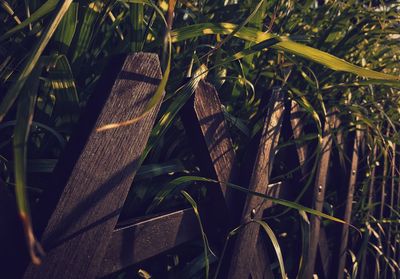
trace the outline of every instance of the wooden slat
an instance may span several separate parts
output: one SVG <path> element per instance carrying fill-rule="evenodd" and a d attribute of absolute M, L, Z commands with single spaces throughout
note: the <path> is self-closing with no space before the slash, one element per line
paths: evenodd
<path fill-rule="evenodd" d="M 297 140 L 296 144 L 296 148 L 299 160 L 299 164 L 301 168 L 302 175 L 305 176 L 308 170 L 307 162 L 307 158 L 309 158 L 308 149 L 309 149 L 307 143 L 304 142 L 302 143 L 299 142 L 304 133 L 304 124 L 303 126 L 304 121 L 305 113 L 300 109 L 299 104 L 294 101 L 291 102 L 291 107 L 290 120 L 294 139 Z"/>
<path fill-rule="evenodd" d="M 251 264 L 251 269 L 250 273 L 252 279 L 270 279 L 275 278 L 271 269 L 271 265 L 268 254 L 268 246 L 267 239 L 260 231 L 260 235 L 258 237 L 256 245 L 256 250 L 252 259 Z"/>
<path fill-rule="evenodd" d="M 234 190 L 226 186 L 226 182 L 232 182 L 233 178 L 232 176 L 233 172 L 235 159 L 235 155 L 232 142 L 222 109 L 218 94 L 214 87 L 210 84 L 204 81 L 200 81 L 191 103 L 189 102 L 185 108 L 182 118 L 186 131 L 193 142 L 194 150 L 198 159 L 200 160 L 200 166 L 204 174 L 220 181 L 220 193 L 222 194 L 219 198 L 224 199 L 226 208 L 232 213 L 237 209 Z"/>
<path fill-rule="evenodd" d="M 234 210 L 235 203 L 234 200 L 234 190 L 228 188 L 224 182 L 230 182 L 232 179 L 232 170 L 234 169 L 235 155 L 233 145 L 221 106 L 222 106 L 217 92 L 213 86 L 207 82 L 201 81 L 194 97 L 194 110 L 197 116 L 199 125 L 210 156 L 211 164 L 215 170 L 216 178 L 222 182 L 220 185 L 226 204 L 229 210 Z"/>
<path fill-rule="evenodd" d="M 352 156 L 351 171 L 349 180 L 347 196 L 344 215 L 343 219 L 346 223 L 350 223 L 351 219 L 351 215 L 352 209 L 353 199 L 357 177 L 358 168 L 359 154 L 362 138 L 362 132 L 359 126 L 357 126 Z M 339 258 L 337 278 L 339 279 L 343 279 L 347 253 L 346 253 L 348 241 L 349 231 L 349 224 L 344 224 L 342 228 L 341 237 L 341 241 L 339 251 Z"/>
<path fill-rule="evenodd" d="M 269 239 L 266 237 L 265 232 L 260 230 L 257 239 L 256 248 L 254 252 L 253 258 L 251 262 L 250 274 L 252 279 L 260 278 L 261 279 L 274 278 L 271 268 L 271 264 L 268 251 Z M 284 198 L 284 193 L 286 193 L 290 185 L 284 182 L 279 182 L 268 185 L 268 195 L 274 198 Z M 265 202 L 260 210 L 262 211 L 273 206 L 272 200 L 265 201 Z"/>
<path fill-rule="evenodd" d="M 327 238 L 324 228 L 319 224 L 317 230 L 315 229 L 317 225 L 314 220 L 317 216 L 311 216 L 310 218 L 314 224 L 310 231 L 310 243 L 308 259 L 304 274 L 304 278 L 311 278 L 314 272 L 317 249 L 318 248 L 319 253 L 325 278 L 328 278 L 331 259 L 331 253 L 329 250 Z M 317 206 L 321 211 L 324 197 L 324 193 L 319 192 L 319 187 L 323 181 L 323 191 L 325 192 L 326 180 L 332 145 L 332 137 L 329 125 L 325 125 L 324 135 L 322 145 L 324 147 L 318 167 L 316 183 L 314 188 L 313 207 Z M 299 141 L 304 133 L 304 127 L 302 119 L 304 115 L 299 106 L 296 102 L 292 101 L 291 106 L 291 117 L 290 117 L 293 134 L 295 140 Z M 296 148 L 303 178 L 308 177 L 309 165 L 307 162 L 307 158 L 309 158 L 309 149 L 307 144 L 303 143 L 297 143 Z M 334 115 L 330 114 L 326 119 L 326 123 L 338 125 Z M 316 200 L 317 197 L 320 200 Z M 318 219 L 317 222 L 321 222 Z"/>
<path fill-rule="evenodd" d="M 369 222 L 371 219 L 371 215 L 373 215 L 373 206 L 374 198 L 375 190 L 374 192 L 375 182 L 375 176 L 376 170 L 375 161 L 377 157 L 377 145 L 374 145 L 372 152 L 370 161 L 373 163 L 369 180 L 368 187 L 368 209 L 367 214 L 368 218 L 367 219 Z M 375 271 L 373 266 L 368 266 L 368 262 L 367 253 L 363 253 L 362 258 L 360 262 L 360 278 L 366 278 L 366 274 L 367 272 L 371 272 Z M 368 240 L 365 241 L 369 241 L 370 236 L 368 234 Z M 368 134 L 368 129 L 367 132 Z"/>
<path fill-rule="evenodd" d="M 388 168 L 389 170 L 388 163 L 388 151 L 386 148 L 384 151 L 384 156 L 383 161 L 384 159 L 383 166 L 383 170 L 381 188 L 381 198 L 380 202 L 379 219 L 383 219 L 385 216 L 386 195 L 387 196 L 386 190 L 387 182 Z M 387 128 L 386 133 L 386 137 L 389 138 L 390 132 L 390 128 Z"/>
<path fill-rule="evenodd" d="M 267 115 L 259 144 L 258 153 L 255 160 L 253 171 L 249 186 L 250 190 L 268 194 L 268 185 L 270 173 L 272 169 L 273 161 L 280 134 L 284 108 L 283 97 L 283 91 L 279 88 L 274 88 L 269 105 Z M 262 219 L 264 199 L 254 196 L 249 195 L 246 200 L 242 215 L 241 224 L 248 224 L 239 232 L 235 242 L 235 246 L 229 272 L 229 278 L 248 278 L 251 266 L 250 262 L 252 261 L 260 229 L 258 224 L 250 221 Z"/>
<path fill-rule="evenodd" d="M 220 193 L 211 193 L 215 196 L 212 200 L 215 204 L 210 204 L 206 207 L 211 207 L 221 203 L 222 198 L 226 210 L 219 212 L 220 218 L 217 217 L 216 223 L 224 222 L 223 229 L 214 227 L 212 228 L 220 232 L 217 237 L 217 241 L 225 239 L 225 229 L 231 229 L 239 224 L 241 211 L 243 204 L 238 193 L 226 186 L 225 182 L 237 182 L 239 173 L 235 164 L 235 154 L 227 125 L 217 91 L 212 85 L 204 81 L 201 81 L 194 95 L 193 103 L 189 103 L 183 116 L 183 121 L 186 131 L 193 140 L 197 157 L 200 161 L 203 173 L 220 181 Z M 256 274 L 270 271 L 268 256 L 266 252 L 264 239 L 260 239 L 255 252 L 258 264 L 253 265 L 252 271 Z M 209 220 L 211 216 L 207 215 L 204 220 Z M 222 211 L 215 208 L 214 212 Z M 226 259 L 224 262 L 228 263 L 230 259 Z"/>
<path fill-rule="evenodd" d="M 108 245 L 107 251 L 103 260 L 99 276 L 104 276 L 120 270 L 129 266 L 157 255 L 180 245 L 186 242 L 200 237 L 200 231 L 197 220 L 192 208 L 177 211 L 167 214 L 155 217 L 136 223 L 119 228 L 114 231 Z"/>
<path fill-rule="evenodd" d="M 319 160 L 316 174 L 316 178 L 313 193 L 313 208 L 319 211 L 322 211 L 324 201 L 330 160 L 332 148 L 332 130 L 334 127 L 336 120 L 336 115 L 331 111 L 326 118 L 320 150 Z M 314 273 L 316 257 L 317 257 L 317 251 L 320 238 L 321 218 L 315 215 L 310 215 L 310 242 L 306 267 L 305 268 L 304 278 L 312 278 Z"/>
<path fill-rule="evenodd" d="M 118 78 L 111 83 L 112 87 L 99 87 L 94 93 L 93 102 L 97 102 L 96 97 L 106 100 L 93 123 L 87 138 L 79 138 L 79 134 L 74 135 L 81 141 L 85 143 L 74 164 L 57 206 L 51 216 L 43 235 L 42 240 L 47 254 L 41 266 L 29 265 L 24 278 L 95 278 L 101 264 L 120 212 L 138 166 L 139 159 L 147 141 L 158 110 L 159 104 L 135 124 L 112 129 L 101 132 L 96 130 L 107 124 L 127 121 L 141 115 L 149 99 L 153 96 L 161 77 L 161 72 L 158 59 L 155 54 L 137 53 L 128 56 L 118 71 Z"/>
<path fill-rule="evenodd" d="M 396 160 L 396 146 L 394 143 L 390 150 L 392 152 L 388 153 L 391 155 L 390 162 L 391 169 L 390 172 L 391 176 L 390 191 L 390 198 L 389 219 L 393 221 L 395 214 L 394 216 L 393 210 L 394 206 L 395 190 L 395 182 Z M 387 226 L 386 247 L 386 257 L 392 257 L 392 251 L 395 257 L 395 240 L 392 236 L 392 231 L 394 227 L 391 223 L 388 223 Z M 393 247 L 394 249 L 390 248 Z"/>

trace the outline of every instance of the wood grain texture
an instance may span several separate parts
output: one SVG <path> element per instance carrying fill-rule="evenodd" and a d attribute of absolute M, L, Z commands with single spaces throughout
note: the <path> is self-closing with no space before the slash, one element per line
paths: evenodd
<path fill-rule="evenodd" d="M 344 279 L 344 271 L 346 262 L 347 252 L 346 253 L 347 248 L 349 233 L 349 225 L 348 225 L 351 221 L 351 216 L 353 203 L 353 199 L 357 178 L 359 155 L 363 133 L 358 125 L 357 127 L 352 154 L 351 172 L 349 179 L 347 196 L 346 201 L 345 210 L 343 219 L 347 224 L 343 224 L 341 235 L 341 241 L 339 251 L 339 257 L 337 273 L 337 279 Z"/>
<path fill-rule="evenodd" d="M 249 185 L 249 189 L 257 192 L 269 194 L 268 189 L 269 177 L 271 172 L 277 144 L 278 144 L 283 117 L 284 108 L 283 97 L 283 91 L 279 88 L 274 88 L 268 107 L 268 110 L 260 141 L 258 147 L 258 152 L 255 161 L 252 174 Z M 260 230 L 259 225 L 251 221 L 261 219 L 263 212 L 265 200 L 259 197 L 249 195 L 246 200 L 241 219 L 241 223 L 247 225 L 239 232 L 235 242 L 235 246 L 229 272 L 229 278 L 248 278 L 251 266 L 250 262 L 252 261 L 257 242 L 258 236 Z"/>
<path fill-rule="evenodd" d="M 219 99 L 218 94 L 214 87 L 207 82 L 201 81 L 195 93 L 194 100 L 194 108 L 203 137 L 207 147 L 208 153 L 210 157 L 210 162 L 214 169 L 217 180 L 221 182 L 220 187 L 226 203 L 227 208 L 231 211 L 236 210 L 235 205 L 234 190 L 226 186 L 226 182 L 232 182 L 232 170 L 234 169 L 235 155 L 232 142 L 222 109 L 222 105 Z"/>
<path fill-rule="evenodd" d="M 299 163 L 301 170 L 303 176 L 307 174 L 308 170 L 307 159 L 309 155 L 309 150 L 308 146 L 306 142 L 301 143 L 299 141 L 304 134 L 304 124 L 303 126 L 305 116 L 305 112 L 301 110 L 299 104 L 294 101 L 291 102 L 291 107 L 290 120 L 294 139 L 297 140 L 296 145 L 296 150 L 298 155 Z"/>
<path fill-rule="evenodd" d="M 297 141 L 296 145 L 296 149 L 298 156 L 302 175 L 305 179 L 309 173 L 309 169 L 311 166 L 307 162 L 307 158 L 309 158 L 309 148 L 307 144 L 301 143 L 301 137 L 305 134 L 303 122 L 305 112 L 301 110 L 299 106 L 296 102 L 292 101 L 291 106 L 291 115 L 290 117 L 294 140 Z M 318 254 L 320 261 L 322 264 L 322 270 L 324 277 L 322 278 L 329 278 L 329 276 L 332 258 L 332 253 L 329 249 L 327 237 L 324 227 L 320 226 L 320 229 L 318 243 Z M 308 273 L 316 271 L 310 266 L 305 269 Z M 340 120 L 336 118 L 335 125 L 336 129 L 340 124 Z M 311 261 L 307 261 L 309 265 L 313 264 L 315 267 L 315 262 Z M 305 279 L 310 275 L 306 273 Z"/>
<path fill-rule="evenodd" d="M 322 140 L 320 148 L 320 152 L 318 165 L 316 174 L 316 178 L 313 193 L 313 208 L 319 211 L 323 210 L 328 173 L 329 166 L 332 148 L 332 131 L 335 127 L 336 119 L 336 114 L 331 110 L 327 115 L 325 122 Z M 308 258 L 304 274 L 304 278 L 312 278 L 314 273 L 317 251 L 320 240 L 321 218 L 315 215 L 310 215 L 310 243 L 308 253 Z"/>
<path fill-rule="evenodd" d="M 226 186 L 226 182 L 232 182 L 236 179 L 233 177 L 235 165 L 235 155 L 232 142 L 227 124 L 222 110 L 222 106 L 215 88 L 210 84 L 204 81 L 200 81 L 192 99 L 186 104 L 182 112 L 181 117 L 186 132 L 193 146 L 193 151 L 199 163 L 200 169 L 203 175 L 220 181 L 219 187 L 209 187 L 210 206 L 215 207 L 214 211 L 218 213 L 215 220 L 217 224 L 211 225 L 214 231 L 214 225 L 221 225 L 220 229 L 225 230 L 232 225 L 233 220 L 237 220 L 239 216 L 233 217 L 237 210 L 238 204 L 235 199 L 237 196 L 232 189 Z M 208 225 L 206 223 L 206 230 Z"/>
<path fill-rule="evenodd" d="M 128 56 L 119 70 L 117 79 L 113 83 L 111 90 L 100 88 L 94 92 L 106 100 L 95 120 L 87 138 L 83 138 L 84 144 L 79 156 L 74 164 L 57 206 L 52 214 L 41 239 L 47 252 L 41 267 L 30 265 L 27 270 L 24 278 L 94 278 L 98 271 L 122 207 L 136 171 L 138 167 L 137 163 L 146 144 L 158 110 L 159 104 L 148 114 L 135 124 L 99 132 L 95 130 L 109 123 L 123 122 L 141 115 L 148 101 L 154 93 L 161 78 L 161 72 L 158 59 L 155 54 L 137 53 Z M 96 102 L 96 95 L 91 102 Z"/>
<path fill-rule="evenodd" d="M 101 270 L 98 275 L 101 277 L 123 269 L 131 265 L 157 255 L 193 239 L 200 237 L 200 231 L 197 219 L 192 208 L 188 208 L 148 219 L 118 228 L 113 233 L 101 266 Z"/>
<path fill-rule="evenodd" d="M 256 250 L 253 256 L 251 263 L 251 269 L 250 273 L 252 279 L 270 279 L 275 278 L 271 269 L 271 263 L 268 254 L 268 248 L 267 237 L 265 234 L 261 234 L 261 230 L 259 237 L 258 235 L 256 246 Z"/>

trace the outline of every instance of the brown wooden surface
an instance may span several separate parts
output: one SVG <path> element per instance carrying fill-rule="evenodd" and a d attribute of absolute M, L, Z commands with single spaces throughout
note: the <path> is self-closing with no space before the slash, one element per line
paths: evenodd
<path fill-rule="evenodd" d="M 352 155 L 351 171 L 349 179 L 347 196 L 344 215 L 343 220 L 347 223 L 351 223 L 351 218 L 353 199 L 357 177 L 359 157 L 359 153 L 362 139 L 362 132 L 358 126 L 357 127 Z M 344 271 L 346 262 L 347 252 L 347 248 L 349 233 L 349 224 L 343 224 L 341 235 L 341 241 L 339 251 L 339 259 L 337 273 L 337 279 L 344 279 Z"/>
<path fill-rule="evenodd" d="M 109 123 L 116 123 L 126 121 L 141 115 L 149 99 L 153 96 L 161 77 L 161 72 L 158 59 L 155 54 L 137 53 L 127 57 L 119 71 L 118 76 L 111 88 L 100 88 L 93 93 L 106 100 L 94 122 L 87 139 L 80 138 L 85 143 L 73 167 L 55 210 L 52 214 L 44 232 L 42 240 L 47 253 L 41 266 L 30 265 L 25 274 L 25 278 L 95 278 L 101 264 L 120 212 L 138 166 L 138 162 L 147 140 L 159 108 L 159 104 L 148 114 L 135 124 L 99 132 L 95 130 Z M 92 102 L 97 101 L 94 95 Z"/>
<path fill-rule="evenodd" d="M 309 149 L 307 143 L 305 142 L 300 143 L 299 141 L 304 134 L 304 120 L 306 113 L 302 111 L 298 103 L 291 101 L 291 107 L 290 120 L 293 133 L 294 140 L 296 140 L 296 148 L 301 169 L 302 175 L 305 176 L 309 170 L 308 169 L 307 158 L 309 158 Z"/>
<path fill-rule="evenodd" d="M 393 209 L 395 205 L 394 203 L 395 197 L 395 188 L 396 166 L 396 146 L 394 143 L 393 145 L 390 149 L 390 156 L 391 154 L 390 160 L 390 164 L 391 168 L 390 172 L 391 176 L 390 191 L 390 198 L 389 219 L 391 220 L 395 219 Z M 387 226 L 386 248 L 386 254 L 384 254 L 388 257 L 392 257 L 393 253 L 395 257 L 395 244 L 396 242 L 394 238 L 392 240 L 392 231 L 394 227 L 391 223 L 388 223 Z"/>
<path fill-rule="evenodd" d="M 233 146 L 217 92 L 212 85 L 204 81 L 200 81 L 198 87 L 194 93 L 192 98 L 186 103 L 181 113 L 181 118 L 187 135 L 191 143 L 192 149 L 198 161 L 200 169 L 202 175 L 220 181 L 219 186 L 209 184 L 207 196 L 208 204 L 198 210 L 204 218 L 204 228 L 210 239 L 214 243 L 221 246 L 225 240 L 225 234 L 232 225 L 234 218 L 234 211 L 237 210 L 238 204 L 233 200 L 234 194 L 232 189 L 226 186 L 226 182 L 232 182 L 235 156 Z M 204 204 L 199 204 L 200 207 Z"/>
<path fill-rule="evenodd" d="M 322 269 L 324 273 L 324 278 L 328 278 L 332 254 L 329 250 L 327 238 L 324 228 L 319 225 L 317 230 L 310 228 L 310 239 L 315 241 L 310 241 L 308 261 L 304 273 L 304 278 L 311 278 L 314 272 L 317 253 L 317 246 L 322 265 Z M 325 129 L 322 146 L 325 146 L 321 155 L 317 173 L 318 175 L 316 182 L 325 180 L 323 189 L 325 193 L 326 179 L 331 150 L 332 148 L 332 137 L 329 125 L 325 125 Z M 291 114 L 290 118 L 294 139 L 298 142 L 305 133 L 304 129 L 303 120 L 305 114 L 296 102 L 292 101 L 291 106 Z M 303 178 L 305 180 L 309 174 L 310 168 L 307 158 L 309 158 L 309 149 L 306 143 L 296 143 L 296 148 Z M 314 208 L 316 204 L 322 209 L 321 198 L 323 201 L 324 193 L 319 193 L 319 185 L 321 184 L 316 183 L 314 189 L 313 206 Z M 331 114 L 327 116 L 326 122 L 332 124 L 332 122 L 337 126 L 339 123 L 334 115 Z M 315 215 L 310 216 L 310 220 L 315 219 Z M 314 198 L 315 197 L 319 198 L 319 202 Z M 314 228 L 316 225 L 314 220 L 314 222 Z M 323 164 L 320 163 L 324 160 Z"/>
<path fill-rule="evenodd" d="M 280 88 L 274 88 L 268 107 L 267 116 L 265 120 L 257 155 L 255 161 L 252 176 L 249 185 L 249 189 L 257 192 L 269 194 L 268 189 L 269 176 L 272 169 L 273 161 L 279 139 L 284 110 L 283 93 Z M 229 278 L 247 278 L 250 273 L 251 264 L 254 254 L 260 229 L 259 225 L 250 221 L 262 219 L 265 200 L 259 197 L 249 195 L 246 200 L 241 219 L 241 223 L 246 225 L 238 234 L 235 242 L 235 246 L 229 272 Z"/>
<path fill-rule="evenodd" d="M 334 127 L 336 118 L 336 114 L 331 112 L 327 115 L 320 149 L 319 160 L 316 174 L 316 178 L 313 193 L 313 208 L 319 211 L 323 211 L 323 206 L 325 195 L 330 159 L 332 151 L 332 131 Z M 308 253 L 308 260 L 305 269 L 304 278 L 312 278 L 314 273 L 315 265 L 320 237 L 321 219 L 319 216 L 314 215 L 310 215 L 310 243 Z"/>
<path fill-rule="evenodd" d="M 226 182 L 232 182 L 232 172 L 234 168 L 235 156 L 233 145 L 223 113 L 217 91 L 215 89 L 212 85 L 204 81 L 200 81 L 198 88 L 195 93 L 194 100 L 194 108 L 201 131 L 202 135 L 207 147 L 210 162 L 214 169 L 217 180 L 221 182 L 220 185 L 222 193 L 224 197 L 227 208 L 231 212 L 236 210 L 235 197 L 234 198 L 235 191 L 226 186 Z"/>
<path fill-rule="evenodd" d="M 256 246 L 256 250 L 254 254 L 251 262 L 250 273 L 252 279 L 270 279 L 275 278 L 271 269 L 271 265 L 268 254 L 268 241 L 266 236 L 262 234 L 260 230 L 260 235 L 258 236 Z"/>
<path fill-rule="evenodd" d="M 200 237 L 200 230 L 198 225 L 198 221 L 194 213 L 192 208 L 188 208 L 148 219 L 118 228 L 113 233 L 111 238 L 101 266 L 101 270 L 98 275 L 104 276 L 123 269 L 131 265 L 150 258 L 198 237 Z"/>
<path fill-rule="evenodd" d="M 224 224 L 223 229 L 214 227 L 219 233 L 219 239 L 225 239 L 224 231 L 238 225 L 243 204 L 238 193 L 226 186 L 225 182 L 238 182 L 238 172 L 235 163 L 235 154 L 220 100 L 217 92 L 213 86 L 205 81 L 201 81 L 198 88 L 195 92 L 192 103 L 187 104 L 182 118 L 186 131 L 191 139 L 197 157 L 200 161 L 201 168 L 204 174 L 221 181 L 219 193 L 212 193 L 214 202 L 220 205 L 223 198 L 224 212 L 218 212 L 222 219 L 217 217 L 217 223 L 220 219 Z M 255 253 L 255 258 L 259 264 L 253 265 L 252 271 L 254 276 L 270 271 L 269 261 L 265 246 L 265 240 L 260 240 Z M 214 213 L 218 211 L 219 206 L 214 208 Z M 205 217 L 208 221 L 210 217 L 208 213 Z M 227 256 L 224 262 L 229 261 L 229 256 Z M 280 187 L 274 187 L 275 192 Z M 212 210 L 203 210 L 212 213 Z M 208 207 L 214 206 L 209 203 Z"/>

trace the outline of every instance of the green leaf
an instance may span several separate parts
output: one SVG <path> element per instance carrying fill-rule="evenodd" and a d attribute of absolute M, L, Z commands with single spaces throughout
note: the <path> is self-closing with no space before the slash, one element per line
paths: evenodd
<path fill-rule="evenodd" d="M 32 13 L 30 17 L 25 20 L 18 25 L 11 29 L 1 36 L 0 37 L 0 42 L 1 42 L 10 37 L 10 36 L 26 27 L 30 24 L 32 24 L 53 11 L 56 7 L 59 1 L 60 0 L 49 0 L 46 2 L 39 8 L 33 13 Z M 71 2 L 69 1 L 63 1 L 66 2 Z"/>
<path fill-rule="evenodd" d="M 209 258 L 208 253 L 210 252 L 213 254 L 210 248 L 208 240 L 203 228 L 201 220 L 199 213 L 197 204 L 189 194 L 185 191 L 181 191 L 181 193 L 191 205 L 197 218 L 200 228 L 202 236 L 204 248 L 204 252 L 205 272 L 205 278 L 208 279 L 209 275 Z"/>
<path fill-rule="evenodd" d="M 257 220 L 255 222 L 261 225 L 261 226 L 267 234 L 273 245 L 274 249 L 275 252 L 277 256 L 280 269 L 281 277 L 282 279 L 286 279 L 287 278 L 286 274 L 285 269 L 282 252 L 278 241 L 272 229 L 268 225 L 265 221 L 261 221 Z"/>
<path fill-rule="evenodd" d="M 15 81 L 8 90 L 2 101 L 0 105 L 0 122 L 2 121 L 9 110 L 19 95 L 24 85 L 38 61 L 49 41 L 53 35 L 58 25 L 67 11 L 69 7 L 73 0 L 65 0 L 60 7 L 57 12 L 54 16 L 52 20 L 43 32 L 39 40 L 35 45 L 31 51 L 22 69 L 17 77 Z"/>
<path fill-rule="evenodd" d="M 322 51 L 308 46 L 291 41 L 288 37 L 275 35 L 270 33 L 264 33 L 256 29 L 243 27 L 234 35 L 237 37 L 244 40 L 259 43 L 272 38 L 277 38 L 281 40 L 281 42 L 271 47 L 272 48 L 294 54 L 325 66 L 333 70 L 352 73 L 364 77 L 380 80 L 388 80 L 399 81 L 400 77 L 374 71 L 354 65 L 344 60 Z M 199 36 L 221 34 L 229 35 L 236 30 L 237 25 L 230 23 L 203 23 L 201 24 L 196 24 L 173 30 L 171 33 L 172 42 L 174 43 L 198 37 Z"/>
<path fill-rule="evenodd" d="M 58 45 L 58 50 L 63 53 L 67 53 L 68 49 L 70 46 L 72 41 L 75 34 L 76 28 L 78 21 L 78 13 L 79 3 L 72 3 L 69 8 L 65 15 L 61 21 L 55 32 L 53 39 Z"/>
<path fill-rule="evenodd" d="M 309 247 L 310 241 L 310 222 L 308 218 L 306 213 L 304 211 L 300 210 L 301 211 L 298 211 L 301 218 L 300 219 L 301 230 L 302 236 L 302 251 L 300 259 L 299 268 L 298 274 L 296 278 L 304 278 L 304 276 L 305 268 L 308 262 Z"/>
<path fill-rule="evenodd" d="M 18 103 L 16 124 L 14 130 L 13 146 L 14 150 L 14 171 L 16 188 L 16 196 L 19 216 L 23 225 L 29 253 L 33 264 L 38 265 L 41 263 L 41 258 L 44 254 L 42 249 L 34 234 L 31 221 L 28 198 L 26 193 L 27 181 L 26 175 L 27 155 L 27 142 L 31 123 L 32 123 L 33 116 L 39 85 L 39 77 L 41 73 L 41 67 L 39 64 L 33 71 L 31 76 L 24 87 L 24 94 L 21 95 Z"/>

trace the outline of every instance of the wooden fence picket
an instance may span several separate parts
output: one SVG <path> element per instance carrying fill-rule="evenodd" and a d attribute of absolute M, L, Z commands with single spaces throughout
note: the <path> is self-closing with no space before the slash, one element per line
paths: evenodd
<path fill-rule="evenodd" d="M 95 278 L 101 265 L 108 243 L 111 238 L 121 210 L 137 169 L 139 160 L 153 126 L 160 104 L 154 107 L 151 112 L 134 124 L 100 132 L 96 130 L 110 123 L 120 123 L 139 116 L 154 93 L 161 79 L 161 72 L 157 54 L 137 53 L 128 56 L 116 69 L 111 67 L 118 75 L 115 80 L 110 80 L 110 76 L 106 76 L 107 80 L 106 84 L 101 84 L 92 101 L 92 105 L 97 106 L 102 105 L 101 97 L 105 102 L 95 117 L 91 116 L 93 123 L 85 123 L 86 127 L 83 131 L 90 131 L 86 138 L 76 134 L 75 140 L 71 138 L 71 146 L 75 144 L 84 143 L 76 159 L 70 158 L 72 166 L 57 206 L 52 214 L 44 232 L 42 239 L 47 254 L 40 266 L 29 265 L 24 278 Z M 88 107 L 86 114 L 91 113 L 95 114 L 95 110 Z M 82 118 L 82 122 L 91 122 L 87 119 Z"/>
<path fill-rule="evenodd" d="M 268 194 L 268 187 L 270 173 L 272 169 L 273 161 L 279 139 L 283 116 L 284 108 L 284 102 L 283 91 L 279 88 L 274 88 L 273 93 L 269 102 L 267 116 L 265 119 L 264 126 L 258 148 L 258 152 L 255 161 L 252 175 L 249 187 L 250 190 Z M 261 219 L 265 208 L 264 199 L 250 195 L 246 200 L 242 215 L 241 224 L 245 225 L 240 231 L 237 236 L 229 273 L 229 278 L 247 278 L 250 273 L 250 263 L 253 259 L 259 233 L 260 229 L 258 224 L 252 221 Z"/>
<path fill-rule="evenodd" d="M 77 128 L 55 170 L 56 185 L 42 196 L 39 205 L 39 219 L 34 223 L 47 253 L 41 266 L 28 265 L 23 278 L 55 278 L 59 279 L 104 277 L 167 251 L 178 246 L 201 237 L 197 218 L 192 208 L 184 208 L 170 212 L 137 218 L 117 223 L 122 208 L 141 160 L 142 155 L 160 107 L 159 103 L 135 123 L 122 124 L 141 115 L 156 89 L 162 76 L 157 54 L 136 53 L 115 59 L 101 79 L 98 88 L 89 103 Z M 203 176 L 218 180 L 217 184 L 209 185 L 206 200 L 198 202 L 202 221 L 211 243 L 222 246 L 228 231 L 239 225 L 243 226 L 236 237 L 232 251 L 225 261 L 231 265 L 222 267 L 229 278 L 273 278 L 268 252 L 268 242 L 256 221 L 261 220 L 265 209 L 272 207 L 273 203 L 255 195 L 245 195 L 229 187 L 228 182 L 238 183 L 240 173 L 236 165 L 234 147 L 216 88 L 201 80 L 191 99 L 184 107 L 180 116 L 187 134 L 190 139 Z M 249 183 L 249 190 L 265 194 L 275 198 L 284 198 L 286 181 L 270 184 L 270 177 L 281 131 L 285 108 L 283 88 L 275 87 L 272 91 L 257 148 Z M 339 125 L 335 110 L 331 110 L 326 117 L 313 194 L 312 208 L 322 211 L 324 201 L 333 137 L 332 131 Z M 318 251 L 323 265 L 324 278 L 328 278 L 331 254 L 328 248 L 326 233 L 320 223 L 320 218 L 310 214 L 310 243 L 307 263 L 302 279 L 312 278 Z M 303 113 L 296 103 L 292 102 L 290 119 L 303 178 L 310 174 L 311 169 L 308 162 L 310 145 L 299 141 L 305 131 L 302 119 Z M 350 222 L 358 165 L 362 134 L 358 126 L 355 138 L 344 220 Z M 349 232 L 349 225 L 343 225 L 337 279 L 343 278 Z M 390 205 L 400 204 L 400 181 L 397 185 L 397 201 L 395 186 L 396 157 L 394 148 L 391 163 Z M 368 205 L 373 205 L 375 169 L 372 170 Z M 118 124 L 109 129 L 102 129 L 111 123 Z M 381 192 L 385 195 L 385 184 Z M 384 211 L 380 208 L 381 218 Z"/>
<path fill-rule="evenodd" d="M 316 179 L 313 191 L 313 196 L 312 207 L 317 210 L 322 211 L 323 203 L 324 202 L 329 163 L 332 150 L 332 130 L 337 127 L 338 123 L 335 111 L 330 111 L 326 117 L 321 146 L 321 151 L 318 161 L 318 165 L 316 175 Z M 319 251 L 325 278 L 328 278 L 330 266 L 331 253 L 329 250 L 327 242 L 327 237 L 324 229 L 320 224 L 320 217 L 312 215 L 310 217 L 310 242 L 307 261 L 304 272 L 303 278 L 312 278 L 315 268 L 315 264 L 317 256 L 317 252 Z M 291 123 L 294 139 L 299 142 L 304 132 L 304 127 L 301 120 L 304 115 L 299 106 L 296 102 L 292 101 L 291 108 Z M 310 166 L 307 160 L 310 157 L 308 145 L 304 143 L 296 143 L 296 148 L 303 178 L 309 176 Z"/>
<path fill-rule="evenodd" d="M 355 135 L 354 146 L 352 151 L 352 155 L 351 170 L 349 179 L 347 196 L 344 215 L 343 220 L 347 223 L 343 225 L 341 233 L 341 241 L 339 251 L 339 260 L 337 272 L 337 278 L 340 279 L 344 278 L 344 272 L 346 261 L 347 253 L 347 249 L 349 234 L 349 225 L 348 225 L 351 221 L 351 215 L 352 211 L 353 199 L 354 194 L 357 180 L 358 168 L 360 148 L 362 143 L 363 133 L 360 129 L 360 125 L 357 125 Z"/>

